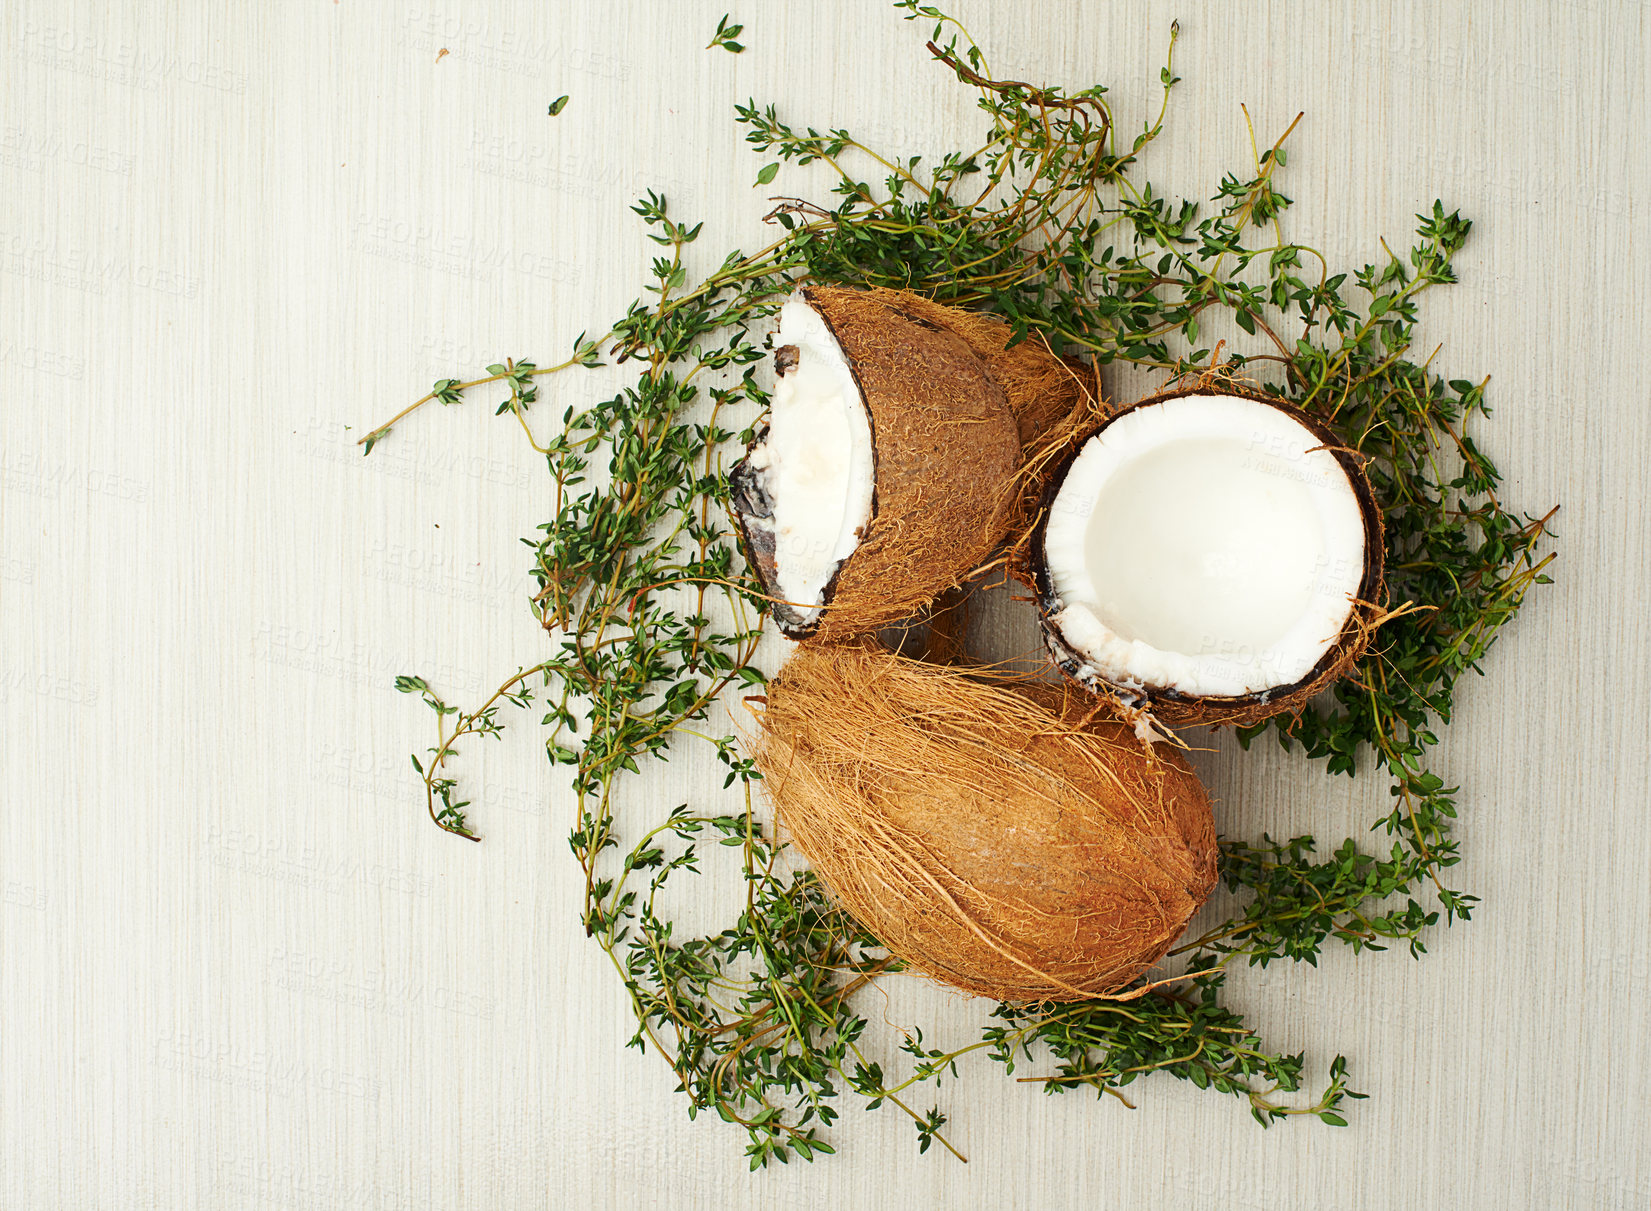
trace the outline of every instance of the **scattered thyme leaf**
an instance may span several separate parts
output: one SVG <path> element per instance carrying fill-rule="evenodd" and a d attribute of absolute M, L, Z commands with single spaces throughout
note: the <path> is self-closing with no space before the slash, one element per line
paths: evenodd
<path fill-rule="evenodd" d="M 742 24 L 730 24 L 730 16 L 725 14 L 721 19 L 711 42 L 707 45 L 706 49 L 720 47 L 734 54 L 742 53 L 745 47 L 734 39 L 739 37 L 744 28 Z"/>

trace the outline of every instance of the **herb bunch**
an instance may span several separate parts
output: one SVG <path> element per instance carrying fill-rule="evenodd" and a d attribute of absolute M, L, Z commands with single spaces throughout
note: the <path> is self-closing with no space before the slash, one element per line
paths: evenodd
<path fill-rule="evenodd" d="M 554 483 L 555 511 L 532 538 L 535 612 L 550 647 L 473 710 L 454 707 L 417 676 L 396 680 L 436 713 L 438 742 L 413 762 L 427 785 L 430 816 L 446 831 L 473 838 L 452 765 L 462 743 L 499 733 L 503 706 L 540 710 L 549 761 L 568 767 L 579 810 L 569 844 L 585 878 L 584 929 L 609 956 L 637 1015 L 633 1043 L 670 1063 L 693 1116 L 707 1110 L 746 1129 L 751 1167 L 826 1153 L 844 1095 L 909 1115 L 921 1148 L 946 1147 L 945 1114 L 918 1101 L 976 1051 L 1054 1094 L 1083 1086 L 1114 1097 L 1144 1073 L 1162 1072 L 1243 1100 L 1260 1124 L 1304 1113 L 1338 1126 L 1351 1091 L 1340 1055 L 1319 1095 L 1300 1098 L 1305 1057 L 1272 1051 L 1221 998 L 1228 965 L 1315 960 L 1332 940 L 1363 954 L 1399 943 L 1421 957 L 1430 926 L 1470 917 L 1476 898 L 1447 882 L 1458 859 L 1456 794 L 1426 764 L 1462 673 L 1473 671 L 1554 556 L 1541 552 L 1548 518 L 1517 517 L 1497 499 L 1498 472 L 1468 430 L 1488 413 L 1484 381 L 1445 380 L 1410 355 L 1421 294 L 1448 283 L 1471 224 L 1437 203 L 1421 216 L 1412 248 L 1344 273 L 1282 233 L 1284 140 L 1252 153 L 1244 171 L 1223 176 L 1208 205 L 1168 198 L 1141 177 L 1140 155 L 1164 130 L 1174 58 L 1162 69 L 1163 107 L 1131 137 L 1122 137 L 1103 86 L 1073 92 L 994 78 L 968 33 L 935 7 L 899 0 L 907 19 L 933 23 L 929 52 L 978 96 L 989 130 L 975 151 L 889 160 L 842 129 L 798 129 L 755 101 L 737 109 L 766 185 L 785 164 L 826 163 L 836 176 L 830 203 L 783 197 L 768 216 L 779 238 L 690 282 L 684 252 L 700 236 L 651 193 L 633 208 L 660 249 L 645 293 L 600 337 L 581 336 L 557 366 L 507 360 L 472 381 L 447 380 L 364 439 L 368 451 L 413 409 L 494 385 Z M 1322 419 L 1363 455 L 1386 519 L 1392 616 L 1354 675 L 1304 715 L 1241 732 L 1246 746 L 1266 730 L 1336 774 L 1373 764 L 1392 780 L 1393 809 L 1375 822 L 1380 848 L 1347 837 L 1321 858 L 1314 837 L 1224 841 L 1221 874 L 1236 903 L 1230 918 L 1184 945 L 1185 975 L 1135 996 L 1063 1005 L 1000 1005 L 979 1039 L 933 1047 L 922 1032 L 874 1033 L 861 1009 L 866 988 L 900 968 L 763 826 L 752 806 L 757 773 L 732 734 L 707 724 L 765 681 L 753 662 L 766 604 L 730 533 L 726 466 L 748 440 L 767 397 L 758 373 L 765 323 L 800 280 L 910 288 L 951 304 L 988 309 L 1058 353 L 1170 375 L 1210 371 L 1245 375 Z M 708 743 L 726 769 L 726 800 L 641 819 L 622 793 L 645 759 L 668 760 L 681 736 Z M 687 935 L 676 928 L 670 895 L 718 851 L 738 858 L 744 905 L 721 932 Z M 592 408 L 564 408 L 541 440 L 541 377 L 616 362 L 635 368 L 634 382 Z"/>

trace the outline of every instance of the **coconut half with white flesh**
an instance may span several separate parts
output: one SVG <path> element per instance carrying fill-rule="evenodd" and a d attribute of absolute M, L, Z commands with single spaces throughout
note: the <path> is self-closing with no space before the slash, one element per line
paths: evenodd
<path fill-rule="evenodd" d="M 768 420 L 730 476 L 733 509 L 750 561 L 772 602 L 774 618 L 788 638 L 857 636 L 908 618 L 965 578 L 1000 542 L 1009 527 L 1020 454 L 1019 428 L 1002 389 L 961 337 L 899 305 L 892 293 L 806 286 L 784 304 L 774 342 L 777 377 Z"/>
<path fill-rule="evenodd" d="M 1360 460 L 1318 421 L 1286 402 L 1223 384 L 1175 390 L 1143 401 L 1109 418 L 1054 465 L 1028 551 L 1046 644 L 1064 673 L 1089 689 L 1150 712 L 1164 724 L 1252 723 L 1301 706 L 1349 670 L 1367 646 L 1382 596 L 1383 536 L 1380 516 Z"/>

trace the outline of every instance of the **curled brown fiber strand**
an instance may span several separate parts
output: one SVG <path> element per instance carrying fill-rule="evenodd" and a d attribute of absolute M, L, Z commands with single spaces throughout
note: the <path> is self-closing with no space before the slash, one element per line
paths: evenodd
<path fill-rule="evenodd" d="M 874 644 L 803 644 L 770 685 L 755 754 L 780 823 L 841 905 L 910 966 L 958 989 L 1007 1001 L 1073 1001 L 1114 993 L 1161 959 L 1214 886 L 1218 851 L 1206 792 L 1177 752 L 1149 750 L 1107 712 L 1095 719 L 1095 699 L 1064 686 L 1009 684 L 899 657 Z"/>

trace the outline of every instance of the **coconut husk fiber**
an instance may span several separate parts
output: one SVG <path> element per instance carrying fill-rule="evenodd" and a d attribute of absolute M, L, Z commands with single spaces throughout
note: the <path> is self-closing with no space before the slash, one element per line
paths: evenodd
<path fill-rule="evenodd" d="M 779 821 L 837 901 L 895 954 L 920 972 L 970 993 L 1014 1002 L 1073 1001 L 1116 992 L 1162 958 L 1215 885 L 1217 844 L 1208 796 L 1180 755 L 1161 744 L 1151 751 L 1124 725 L 1086 694 L 1044 683 L 1013 684 L 905 659 L 863 642 L 802 645 L 770 684 L 754 754 Z"/>
<path fill-rule="evenodd" d="M 886 300 L 892 309 L 952 333 L 964 341 L 1003 390 L 1016 422 L 1022 450 L 1022 466 L 1013 504 L 1010 534 L 1024 533 L 1036 517 L 1042 494 L 1042 471 L 1066 446 L 1076 432 L 1092 430 L 1106 414 L 1095 369 L 1076 360 L 1057 357 L 1037 332 L 1012 345 L 1013 332 L 1007 323 L 995 315 L 948 306 L 906 291 L 875 287 L 866 293 Z"/>
<path fill-rule="evenodd" d="M 1047 435 L 1073 414 L 1098 410 L 1099 393 L 1093 370 L 1079 362 L 1057 357 L 1036 333 L 1011 346 L 1012 330 L 999 316 L 948 306 L 908 291 L 872 287 L 866 294 L 883 301 L 891 308 L 927 324 L 942 328 L 960 337 L 987 368 L 988 373 L 1001 386 L 1016 421 L 1023 452 L 1029 455 L 1041 448 Z"/>

